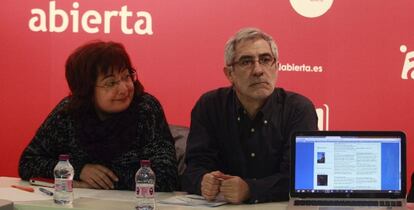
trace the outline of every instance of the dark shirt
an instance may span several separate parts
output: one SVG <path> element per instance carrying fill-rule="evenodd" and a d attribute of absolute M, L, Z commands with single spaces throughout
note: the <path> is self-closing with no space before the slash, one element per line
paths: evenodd
<path fill-rule="evenodd" d="M 79 134 L 76 127 L 80 122 L 76 121 L 72 116 L 63 110 L 68 103 L 70 99 L 66 98 L 61 101 L 49 115 L 38 130 L 32 140 L 22 153 L 19 164 L 19 174 L 22 179 L 27 180 L 33 177 L 38 177 L 53 178 L 53 170 L 58 161 L 59 154 L 70 154 L 70 162 L 73 166 L 75 171 L 75 180 L 79 180 L 80 172 L 86 164 L 101 164 L 113 171 L 120 181 L 114 183 L 115 189 L 122 190 L 135 190 L 135 174 L 139 168 L 141 159 L 149 159 L 151 162 L 151 167 L 156 175 L 156 181 L 155 185 L 156 191 L 172 191 L 176 188 L 177 182 L 177 165 L 173 140 L 161 106 L 157 99 L 149 94 L 145 93 L 139 99 L 137 103 L 132 103 L 131 107 L 139 120 L 135 121 L 131 126 L 136 128 L 136 134 L 133 138 L 125 151 L 108 160 L 103 159 L 89 153 L 79 140 Z"/>
<path fill-rule="evenodd" d="M 411 178 L 411 185 L 410 190 L 407 196 L 407 202 L 414 203 L 414 173 L 413 171 Z"/>
<path fill-rule="evenodd" d="M 250 190 L 250 197 L 246 202 L 251 203 L 288 200 L 289 192 L 290 143 L 289 138 L 292 132 L 298 130 L 317 130 L 317 117 L 315 108 L 311 101 L 303 96 L 277 88 L 267 100 L 254 119 L 250 119 L 232 88 L 221 88 L 205 94 L 199 99 L 192 111 L 191 120 L 191 126 L 187 146 L 186 162 L 187 166 L 184 174 L 183 189 L 190 193 L 200 194 L 201 182 L 204 174 L 217 170 L 226 174 L 238 176 L 247 182 Z"/>

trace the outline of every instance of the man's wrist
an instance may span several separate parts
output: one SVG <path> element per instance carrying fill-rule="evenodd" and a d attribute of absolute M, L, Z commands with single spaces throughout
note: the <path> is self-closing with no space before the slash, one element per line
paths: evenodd
<path fill-rule="evenodd" d="M 250 190 L 247 184 L 246 183 L 247 187 L 247 192 L 246 190 L 245 195 L 242 201 L 243 202 L 249 199 L 250 199 Z"/>

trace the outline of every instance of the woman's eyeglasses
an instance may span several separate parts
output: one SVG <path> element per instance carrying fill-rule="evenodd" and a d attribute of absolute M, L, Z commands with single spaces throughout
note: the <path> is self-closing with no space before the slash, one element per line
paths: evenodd
<path fill-rule="evenodd" d="M 99 87 L 104 88 L 108 90 L 112 90 L 117 88 L 121 83 L 122 82 L 130 85 L 131 84 L 136 80 L 136 73 L 134 72 L 129 72 L 128 74 L 124 74 L 119 80 L 117 80 L 113 77 L 109 78 L 104 81 L 102 85 L 96 85 L 96 87 Z"/>

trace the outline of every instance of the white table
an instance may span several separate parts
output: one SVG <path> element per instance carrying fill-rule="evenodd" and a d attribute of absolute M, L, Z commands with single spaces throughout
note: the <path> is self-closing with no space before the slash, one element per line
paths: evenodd
<path fill-rule="evenodd" d="M 82 189 L 76 188 L 74 189 L 75 199 L 72 207 L 67 207 L 58 205 L 53 202 L 52 197 L 48 200 L 28 201 L 19 201 L 14 203 L 14 208 L 18 210 L 46 210 L 69 209 L 73 209 L 82 210 L 86 209 L 97 210 L 135 210 L 134 191 L 103 190 Z M 156 210 L 173 210 L 198 209 L 221 210 L 227 209 L 232 210 L 285 210 L 287 206 L 287 202 L 280 202 L 257 204 L 250 205 L 246 204 L 238 205 L 233 205 L 229 204 L 217 207 L 184 206 L 161 204 L 157 202 L 156 205 Z M 0 177 L 0 187 L 8 187 L 13 184 L 24 185 L 28 185 L 30 184 L 17 178 L 5 177 Z M 156 194 L 156 201 L 162 200 L 178 194 L 182 194 L 181 192 L 169 193 L 160 193 L 162 192 Z M 7 199 L 7 195 L 0 195 L 0 199 Z"/>

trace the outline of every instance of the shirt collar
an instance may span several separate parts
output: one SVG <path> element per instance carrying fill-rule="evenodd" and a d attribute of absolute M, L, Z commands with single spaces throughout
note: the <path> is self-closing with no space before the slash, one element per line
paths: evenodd
<path fill-rule="evenodd" d="M 274 89 L 274 90 L 270 96 L 267 99 L 260 110 L 258 112 L 256 116 L 257 117 L 263 117 L 263 119 L 265 119 L 269 120 L 270 117 L 273 109 L 275 108 L 277 101 L 277 94 L 278 96 L 276 89 Z M 241 103 L 237 96 L 236 91 L 233 90 L 232 93 L 235 106 L 236 110 L 236 116 L 241 116 L 245 111 L 246 113 L 245 109 Z"/>

